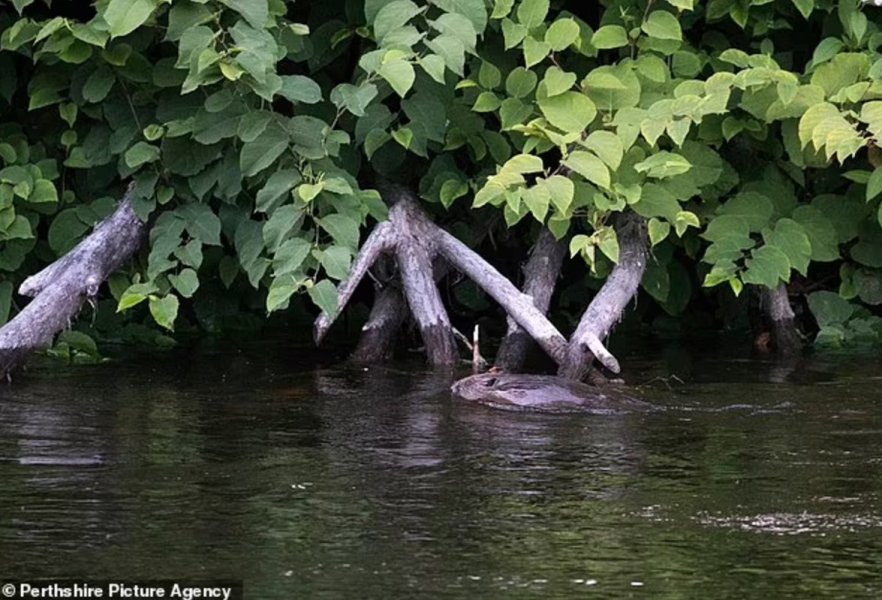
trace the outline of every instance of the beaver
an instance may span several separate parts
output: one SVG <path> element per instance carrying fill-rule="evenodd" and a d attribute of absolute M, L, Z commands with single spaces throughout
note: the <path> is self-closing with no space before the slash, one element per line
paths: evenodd
<path fill-rule="evenodd" d="M 619 414 L 627 412 L 654 410 L 654 406 L 630 396 L 624 391 L 611 386 L 597 387 L 552 376 L 494 373 L 486 373 L 467 377 L 457 381 L 451 387 L 452 393 L 459 398 L 509 410 L 530 410 L 546 412 L 588 412 L 598 414 Z"/>

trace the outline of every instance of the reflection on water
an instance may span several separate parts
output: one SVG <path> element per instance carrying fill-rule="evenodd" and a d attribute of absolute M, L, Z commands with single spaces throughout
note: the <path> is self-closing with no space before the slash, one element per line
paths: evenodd
<path fill-rule="evenodd" d="M 498 411 L 450 399 L 447 379 L 417 370 L 320 368 L 306 363 L 312 352 L 269 344 L 237 351 L 206 351 L 154 361 L 34 372 L 0 392 L 0 577 L 242 578 L 249 598 L 338 597 L 566 597 L 589 591 L 598 597 L 879 597 L 882 593 L 882 387 L 875 357 L 836 356 L 782 364 L 728 357 L 704 349 L 691 353 L 677 347 L 652 348 L 625 358 L 632 378 L 665 411 L 621 416 L 524 414 Z"/>

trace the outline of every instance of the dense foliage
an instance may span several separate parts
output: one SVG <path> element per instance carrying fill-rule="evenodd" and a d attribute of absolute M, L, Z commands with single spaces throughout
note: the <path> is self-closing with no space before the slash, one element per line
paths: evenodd
<path fill-rule="evenodd" d="M 654 254 L 642 287 L 667 314 L 678 315 L 707 294 L 740 294 L 746 284 L 774 287 L 787 282 L 793 298 L 804 297 L 825 342 L 879 337 L 882 321 L 873 312 L 882 302 L 882 158 L 877 147 L 882 131 L 882 10 L 850 0 L 618 0 L 600 3 L 539 0 L 327 0 L 318 3 L 271 0 L 101 0 L 90 7 L 38 0 L 13 0 L 0 11 L 0 324 L 12 311 L 13 289 L 23 276 L 67 251 L 113 208 L 129 178 L 137 183 L 137 211 L 151 223 L 150 244 L 141 264 L 109 281 L 114 303 L 121 312 L 146 305 L 157 323 L 171 330 L 184 312 L 206 329 L 218 329 L 256 305 L 270 313 L 300 302 L 301 291 L 329 313 L 336 310 L 335 282 L 345 278 L 365 227 L 386 216 L 387 207 L 373 187 L 379 176 L 411 184 L 437 216 L 448 213 L 466 232 L 486 222 L 464 207 L 496 207 L 511 228 L 535 219 L 563 238 L 596 277 L 604 277 L 619 254 L 610 215 L 631 210 L 646 218 Z M 98 320 L 120 322 L 111 307 Z"/>

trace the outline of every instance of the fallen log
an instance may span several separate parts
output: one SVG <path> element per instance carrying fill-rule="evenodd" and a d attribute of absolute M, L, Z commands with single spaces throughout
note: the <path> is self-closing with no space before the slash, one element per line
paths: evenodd
<path fill-rule="evenodd" d="M 131 207 L 134 187 L 130 187 L 115 212 L 97 225 L 93 231 L 68 253 L 22 283 L 19 289 L 20 294 L 34 299 L 0 330 L 0 377 L 8 377 L 11 370 L 28 354 L 51 346 L 56 334 L 69 327 L 85 301 L 95 299 L 102 283 L 140 248 L 145 238 L 146 226 Z"/>

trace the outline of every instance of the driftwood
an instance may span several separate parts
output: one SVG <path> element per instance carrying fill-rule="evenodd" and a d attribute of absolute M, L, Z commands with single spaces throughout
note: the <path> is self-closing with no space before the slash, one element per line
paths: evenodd
<path fill-rule="evenodd" d="M 545 316 L 563 256 L 563 247 L 544 232 L 527 266 L 525 290 L 521 291 L 466 245 L 433 223 L 419 207 L 413 194 L 405 188 L 390 187 L 384 191 L 392 207 L 387 221 L 377 226 L 367 239 L 355 260 L 349 278 L 339 285 L 338 313 L 343 310 L 371 265 L 387 254 L 395 257 L 403 286 L 402 293 L 390 288 L 379 293 L 356 353 L 357 360 L 370 360 L 388 352 L 394 334 L 405 316 L 402 296 L 419 327 L 430 363 L 437 367 L 449 367 L 458 360 L 452 327 L 436 286 L 436 265 L 439 258 L 470 278 L 506 311 L 511 320 L 509 344 L 514 367 L 520 368 L 529 336 L 560 366 L 560 376 L 581 380 L 586 374 L 595 358 L 609 370 L 619 372 L 619 363 L 600 341 L 609 334 L 636 293 L 646 265 L 648 242 L 643 219 L 634 215 L 622 215 L 617 225 L 620 243 L 620 261 L 585 313 L 579 327 L 569 343 Z M 323 313 L 316 320 L 314 330 L 316 344 L 321 343 L 337 316 Z"/>
<path fill-rule="evenodd" d="M 93 299 L 97 296 L 100 285 L 138 250 L 144 241 L 146 226 L 136 214 L 132 206 L 133 187 L 131 185 L 124 198 L 114 213 L 99 223 L 91 234 L 65 255 L 41 271 L 25 280 L 19 288 L 19 293 L 34 299 L 0 330 L 0 377 L 5 377 L 29 353 L 51 346 L 56 334 L 70 326 L 72 320 L 78 313 L 84 301 Z"/>

